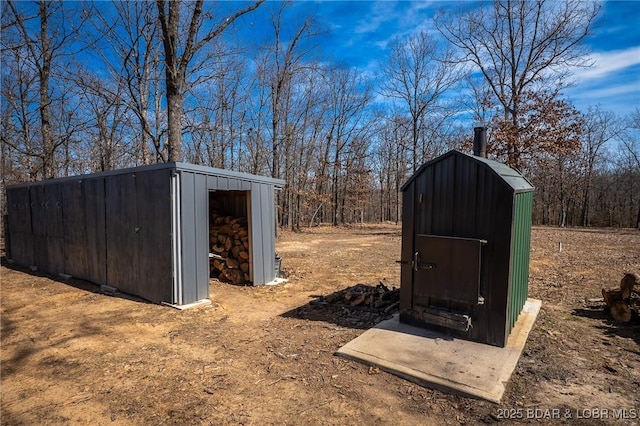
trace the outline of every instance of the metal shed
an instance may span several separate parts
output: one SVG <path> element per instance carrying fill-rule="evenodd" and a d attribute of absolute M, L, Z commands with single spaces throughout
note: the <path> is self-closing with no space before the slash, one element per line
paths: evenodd
<path fill-rule="evenodd" d="M 275 191 L 284 185 L 284 181 L 248 174 L 182 163 L 160 164 L 10 186 L 7 190 L 8 224 L 10 243 L 7 252 L 9 258 L 16 263 L 54 274 L 65 274 L 115 288 L 151 301 L 182 305 L 209 298 L 209 202 L 213 197 L 232 214 L 246 217 L 249 227 L 250 278 L 254 285 L 264 284 L 275 279 Z"/>
<path fill-rule="evenodd" d="M 518 172 L 501 163 L 453 150 L 421 166 L 402 188 L 403 196 L 400 311 L 400 321 L 444 331 L 451 335 L 483 343 L 503 347 L 527 299 L 533 186 Z"/>

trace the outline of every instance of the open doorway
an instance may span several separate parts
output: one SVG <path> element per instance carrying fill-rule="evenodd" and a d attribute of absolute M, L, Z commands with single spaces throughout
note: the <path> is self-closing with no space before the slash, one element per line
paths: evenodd
<path fill-rule="evenodd" d="M 209 245 L 210 277 L 234 284 L 249 284 L 253 282 L 252 267 L 251 243 L 250 204 L 250 198 L 249 191 L 236 191 L 218 190 L 209 192 Z"/>

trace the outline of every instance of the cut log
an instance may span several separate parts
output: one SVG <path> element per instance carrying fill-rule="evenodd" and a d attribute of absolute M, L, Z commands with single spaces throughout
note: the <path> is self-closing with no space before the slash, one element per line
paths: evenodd
<path fill-rule="evenodd" d="M 351 301 L 350 305 L 353 306 L 358 306 L 362 304 L 365 300 L 365 295 L 363 294 L 359 294 Z"/>
<path fill-rule="evenodd" d="M 603 298 L 609 309 L 611 317 L 616 321 L 623 322 L 629 322 L 631 318 L 631 310 L 628 302 L 628 298 L 625 300 L 623 291 L 619 289 L 609 289 L 611 290 L 602 289 Z"/>
<path fill-rule="evenodd" d="M 640 285 L 640 277 L 636 274 L 626 273 L 622 279 L 620 285 L 621 295 L 622 299 L 628 300 L 632 293 L 635 285 Z"/>
<path fill-rule="evenodd" d="M 631 319 L 631 310 L 629 306 L 625 301 L 621 300 L 616 300 L 610 307 L 610 311 L 611 315 L 615 321 L 624 322 L 629 322 Z"/>

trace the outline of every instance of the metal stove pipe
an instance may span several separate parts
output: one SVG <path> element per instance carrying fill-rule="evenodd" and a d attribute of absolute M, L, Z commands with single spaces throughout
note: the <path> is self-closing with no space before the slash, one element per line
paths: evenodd
<path fill-rule="evenodd" d="M 485 158 L 487 158 L 486 149 L 487 142 L 486 139 L 486 135 L 487 127 L 474 127 L 473 155 Z"/>

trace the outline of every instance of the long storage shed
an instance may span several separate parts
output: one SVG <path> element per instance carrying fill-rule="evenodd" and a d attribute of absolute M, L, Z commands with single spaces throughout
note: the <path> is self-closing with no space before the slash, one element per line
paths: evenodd
<path fill-rule="evenodd" d="M 7 257 L 16 263 L 53 274 L 64 274 L 115 288 L 125 293 L 136 295 L 153 302 L 183 305 L 209 298 L 210 258 L 210 248 L 217 244 L 216 235 L 209 233 L 213 215 L 239 218 L 249 226 L 245 238 L 246 276 L 253 285 L 265 284 L 276 279 L 275 226 L 275 191 L 283 187 L 284 181 L 260 176 L 182 163 L 160 164 L 16 185 L 7 188 L 8 237 Z"/>

